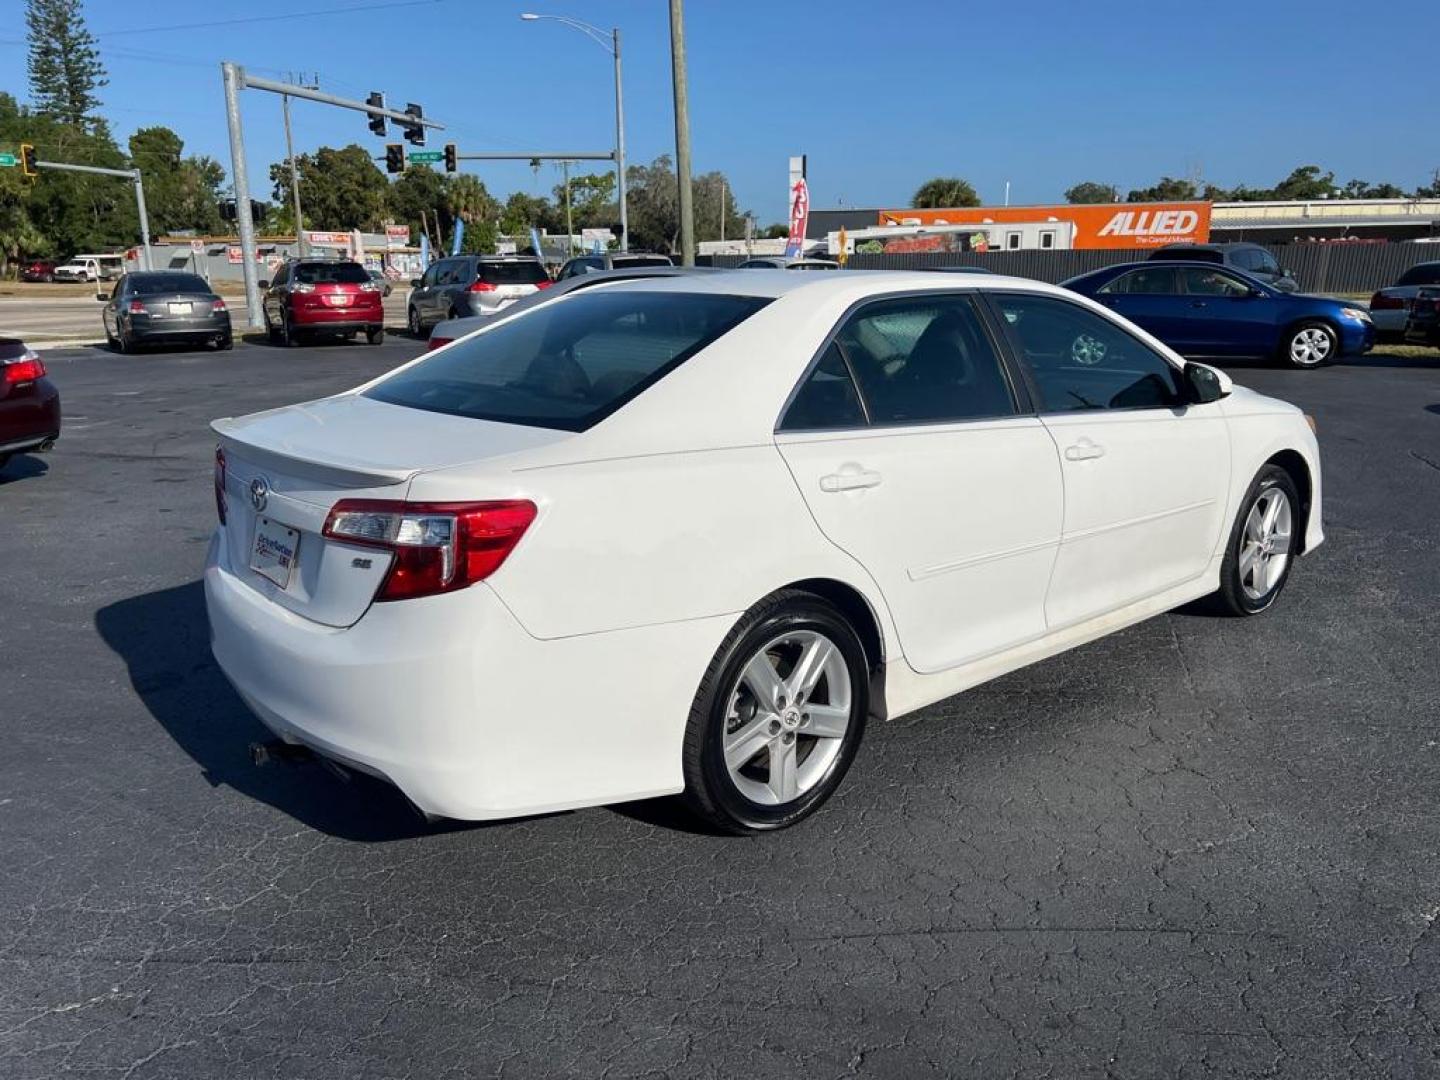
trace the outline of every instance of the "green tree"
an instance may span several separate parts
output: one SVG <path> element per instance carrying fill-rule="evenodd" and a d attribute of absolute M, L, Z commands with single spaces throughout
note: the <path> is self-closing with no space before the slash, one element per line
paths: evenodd
<path fill-rule="evenodd" d="M 598 228 L 611 227 L 618 219 L 618 204 L 616 198 L 616 178 L 613 172 L 583 174 L 570 177 L 570 197 L 574 224 L 577 231 L 582 228 Z M 559 209 L 562 216 L 565 199 L 565 186 L 563 182 L 553 187 L 554 205 Z"/>
<path fill-rule="evenodd" d="M 678 189 L 672 158 L 662 154 L 648 166 L 632 165 L 627 170 L 627 183 L 629 246 L 632 250 L 649 250 L 672 253 L 677 250 L 679 238 Z"/>
<path fill-rule="evenodd" d="M 368 151 L 355 143 L 340 149 L 321 147 L 313 154 L 301 154 L 295 159 L 300 179 L 302 210 L 310 226 L 326 230 L 378 230 L 386 217 L 390 186 L 385 174 L 376 166 Z M 292 203 L 290 191 L 290 171 L 286 162 L 279 162 L 270 167 L 274 201 L 287 209 Z"/>
<path fill-rule="evenodd" d="M 1440 198 L 1440 167 L 1433 171 L 1430 185 L 1418 185 L 1414 193 L 1415 198 L 1429 199 Z"/>
<path fill-rule="evenodd" d="M 733 196 L 733 188 L 718 170 L 694 176 L 692 183 L 696 236 L 697 241 L 719 240 L 721 218 L 724 214 L 724 234 L 727 239 L 744 238 L 745 217 L 739 210 Z"/>
<path fill-rule="evenodd" d="M 981 200 L 972 185 L 965 180 L 957 177 L 937 177 L 927 181 L 918 188 L 912 198 L 912 208 L 923 208 L 973 207 L 981 205 Z"/>
<path fill-rule="evenodd" d="M 1305 201 L 1336 197 L 1338 193 L 1333 172 L 1321 172 L 1320 166 L 1311 164 L 1298 167 L 1275 187 L 1270 197 L 1277 200 L 1294 200 Z"/>
<path fill-rule="evenodd" d="M 514 192 L 509 196 L 500 212 L 499 231 L 508 236 L 523 239 L 533 227 L 548 231 L 563 229 L 563 212 L 559 212 L 544 196 L 535 196 L 522 192 Z"/>
<path fill-rule="evenodd" d="M 1147 188 L 1131 190 L 1126 197 L 1127 202 L 1169 201 L 1190 201 L 1198 198 L 1199 194 L 1196 184 L 1189 180 L 1165 176 L 1156 184 Z"/>
<path fill-rule="evenodd" d="M 496 237 L 494 221 L 498 214 L 498 206 L 481 181 L 472 174 L 458 174 L 447 179 L 445 192 L 447 209 L 450 219 L 450 231 L 453 236 L 454 220 L 465 222 L 465 230 L 462 240 L 462 250 L 467 253 L 485 254 L 494 252 Z"/>
<path fill-rule="evenodd" d="M 67 124 L 96 131 L 104 123 L 95 115 L 100 103 L 96 92 L 108 82 L 93 36 L 86 27 L 80 0 L 27 0 L 26 11 L 28 53 L 27 66 L 32 101 L 41 115 L 55 118 Z"/>
<path fill-rule="evenodd" d="M 418 165 L 406 169 L 390 186 L 387 197 L 389 212 L 395 223 L 408 225 L 416 235 L 422 230 L 422 221 L 438 227 L 443 212 L 447 219 L 444 224 L 448 229 L 448 218 L 445 176 L 426 165 Z"/>
<path fill-rule="evenodd" d="M 1091 181 L 1079 182 L 1064 192 L 1064 197 L 1069 204 L 1095 204 L 1119 202 L 1119 192 L 1115 185 Z"/>
<path fill-rule="evenodd" d="M 218 208 L 225 172 L 219 163 L 208 157 L 185 157 L 183 140 L 169 128 L 157 126 L 139 129 L 129 139 L 130 159 L 141 170 L 152 232 L 157 236 L 180 231 L 193 231 L 204 234 L 219 232 L 222 226 Z"/>
<path fill-rule="evenodd" d="M 787 223 L 775 223 L 766 227 L 757 234 L 757 238 L 762 239 L 780 239 L 787 238 L 789 234 L 789 227 Z"/>

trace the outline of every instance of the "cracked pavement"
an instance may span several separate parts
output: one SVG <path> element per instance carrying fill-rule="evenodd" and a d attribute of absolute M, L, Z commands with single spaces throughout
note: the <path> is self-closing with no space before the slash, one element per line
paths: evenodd
<path fill-rule="evenodd" d="M 246 745 L 264 734 L 210 661 L 198 576 L 213 518 L 208 419 L 330 393 L 414 354 L 417 342 L 384 345 L 121 357 L 85 350 L 46 355 L 67 409 L 66 432 L 53 455 L 14 461 L 0 476 L 0 1073 L 12 1080 L 59 1076 L 388 1078 L 501 1077 L 1426 1077 L 1440 1074 L 1440 691 L 1433 648 L 1440 635 L 1440 361 L 1383 355 L 1309 373 L 1233 365 L 1236 380 L 1296 401 L 1318 417 L 1325 471 L 1328 544 L 1301 563 L 1274 611 L 1246 622 L 1174 612 L 886 725 L 873 725 L 841 792 L 821 814 L 783 835 L 738 840 L 700 834 L 666 801 L 474 826 L 425 827 L 387 786 L 308 765 L 252 768 Z"/>

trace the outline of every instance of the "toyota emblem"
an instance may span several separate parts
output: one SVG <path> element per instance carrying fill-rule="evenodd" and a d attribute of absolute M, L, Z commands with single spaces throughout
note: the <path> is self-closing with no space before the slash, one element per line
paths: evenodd
<path fill-rule="evenodd" d="M 264 510 L 268 502 L 269 485 L 265 477 L 255 477 L 249 485 L 249 492 L 250 500 L 255 511 L 259 512 Z"/>

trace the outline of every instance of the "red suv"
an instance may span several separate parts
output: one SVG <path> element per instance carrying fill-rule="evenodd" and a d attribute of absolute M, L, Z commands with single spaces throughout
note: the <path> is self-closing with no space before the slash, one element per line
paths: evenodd
<path fill-rule="evenodd" d="M 37 450 L 48 450 L 60 434 L 61 419 L 59 392 L 46 376 L 46 370 L 39 357 L 19 339 L 0 337 L 0 467 L 4 466 L 13 454 Z"/>
<path fill-rule="evenodd" d="M 351 336 L 363 330 L 370 344 L 380 344 L 384 338 L 384 320 L 382 286 L 373 281 L 363 266 L 349 261 L 314 259 L 294 259 L 282 265 L 266 289 L 262 304 L 267 331 L 271 342 L 288 346 L 299 342 L 302 337 L 323 334 Z"/>

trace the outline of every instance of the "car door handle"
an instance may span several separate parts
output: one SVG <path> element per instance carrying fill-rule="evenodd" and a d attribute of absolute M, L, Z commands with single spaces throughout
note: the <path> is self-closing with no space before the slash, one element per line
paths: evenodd
<path fill-rule="evenodd" d="M 819 484 L 822 491 L 831 493 L 875 487 L 881 483 L 882 477 L 878 472 L 870 471 L 855 467 L 846 467 L 835 473 L 820 477 Z"/>
<path fill-rule="evenodd" d="M 1207 302 L 1203 301 L 1192 301 L 1190 306 L 1193 308 L 1203 308 L 1207 306 Z"/>
<path fill-rule="evenodd" d="M 1067 460 L 1078 461 L 1094 459 L 1102 457 L 1105 453 L 1104 447 L 1084 437 L 1077 443 L 1065 448 L 1064 455 Z"/>

